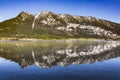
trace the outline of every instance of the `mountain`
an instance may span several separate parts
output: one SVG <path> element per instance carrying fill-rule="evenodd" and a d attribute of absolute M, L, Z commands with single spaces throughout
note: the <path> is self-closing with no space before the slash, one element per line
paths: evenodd
<path fill-rule="evenodd" d="M 52 12 L 41 12 L 35 15 L 30 14 L 26 12 L 21 12 L 19 15 L 14 18 L 1 22 L 0 23 L 0 34 L 1 38 L 6 37 L 12 37 L 20 39 L 21 38 L 35 38 L 40 39 L 40 38 L 44 39 L 48 39 L 50 38 L 54 39 L 67 38 L 89 38 L 106 39 L 120 39 L 120 24 L 113 22 L 101 19 L 98 19 L 94 17 L 88 16 L 89 17 L 79 16 L 75 16 L 67 14 L 56 14 Z"/>

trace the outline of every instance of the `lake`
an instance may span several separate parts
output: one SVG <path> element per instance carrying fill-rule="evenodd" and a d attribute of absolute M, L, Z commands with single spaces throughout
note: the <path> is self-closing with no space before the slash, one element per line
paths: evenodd
<path fill-rule="evenodd" d="M 38 41 L 1 41 L 0 44 L 0 80 L 120 80 L 120 41 L 90 41 L 72 40 L 42 40 Z"/>

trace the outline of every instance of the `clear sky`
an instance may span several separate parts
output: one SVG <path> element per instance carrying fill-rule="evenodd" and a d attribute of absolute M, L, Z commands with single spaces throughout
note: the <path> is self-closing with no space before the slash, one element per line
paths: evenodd
<path fill-rule="evenodd" d="M 42 11 L 51 11 L 55 13 L 65 13 L 74 15 L 87 16 L 91 16 L 103 19 L 105 19 L 115 22 L 120 23 L 120 0 L 0 0 L 0 21 L 6 20 L 7 19 L 12 18 L 16 16 L 22 11 L 31 12 L 29 13 L 35 14 Z"/>

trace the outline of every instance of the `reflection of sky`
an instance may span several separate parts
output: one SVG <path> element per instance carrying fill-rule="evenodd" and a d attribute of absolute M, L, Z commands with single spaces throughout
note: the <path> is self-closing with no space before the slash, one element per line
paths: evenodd
<path fill-rule="evenodd" d="M 34 14 L 39 12 L 42 11 L 52 11 L 56 13 L 67 13 L 75 15 L 92 16 L 99 18 L 101 18 L 109 20 L 120 23 L 120 0 L 0 0 L 0 17 L 3 17 L 1 18 L 0 19 L 0 21 L 3 20 L 13 17 L 15 17 L 19 12 L 23 11 L 27 11 Z"/>
<path fill-rule="evenodd" d="M 14 62 L 0 57 L 0 68 L 3 67 L 9 66 L 10 67 L 9 65 L 14 65 L 18 64 Z"/>
<path fill-rule="evenodd" d="M 28 67 L 24 69 L 22 69 L 18 66 L 19 65 L 15 63 L 8 60 L 6 60 L 2 58 L 0 58 L 0 62 L 1 61 L 4 63 L 0 64 L 0 80 L 73 80 L 77 79 L 82 80 L 80 79 L 85 80 L 90 80 L 88 79 L 97 80 L 99 79 L 104 80 L 120 80 L 120 75 L 119 77 L 120 71 L 120 58 L 117 58 L 105 61 L 92 64 L 88 64 L 74 65 L 70 65 L 65 67 L 55 66 L 57 67 L 47 68 L 39 68 L 34 65 Z"/>

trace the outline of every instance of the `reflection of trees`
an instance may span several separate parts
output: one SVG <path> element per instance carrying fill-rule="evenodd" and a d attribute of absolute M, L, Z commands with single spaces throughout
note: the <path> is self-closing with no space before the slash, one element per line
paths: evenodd
<path fill-rule="evenodd" d="M 120 43 L 118 42 L 99 42 L 85 43 L 79 44 L 79 42 L 75 43 L 74 42 L 70 43 L 68 42 L 64 42 L 57 44 L 56 43 L 58 42 L 53 42 L 49 45 L 47 45 L 47 44 L 34 46 L 35 45 L 29 46 L 28 45 L 26 46 L 21 44 L 17 46 L 16 45 L 2 46 L 0 52 L 0 56 L 4 58 L 12 60 L 20 64 L 23 68 L 30 65 L 35 64 L 40 67 L 50 67 L 60 65 L 58 66 L 63 66 L 71 64 L 77 64 L 88 63 L 92 63 L 105 60 L 112 58 L 118 57 L 120 56 L 119 51 L 120 53 Z"/>

